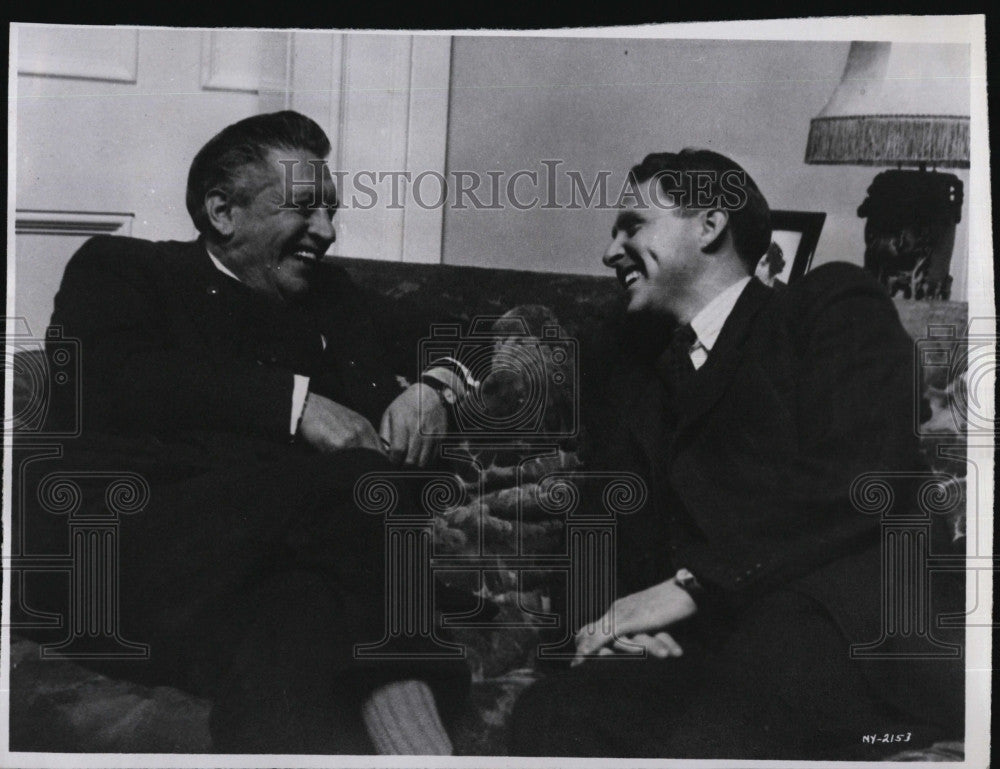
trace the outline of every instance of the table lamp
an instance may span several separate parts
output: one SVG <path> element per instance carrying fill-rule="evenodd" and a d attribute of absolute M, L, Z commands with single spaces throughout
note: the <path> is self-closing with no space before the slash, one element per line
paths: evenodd
<path fill-rule="evenodd" d="M 858 216 L 866 219 L 864 268 L 875 274 L 891 294 L 917 299 L 949 299 L 952 278 L 949 274 L 956 224 L 960 221 L 964 185 L 954 174 L 937 172 L 936 168 L 970 168 L 970 59 L 968 46 L 877 42 L 852 42 L 841 81 L 821 113 L 811 120 L 805 162 L 811 164 L 839 164 L 896 167 L 878 174 L 867 191 L 868 195 L 858 209 Z"/>

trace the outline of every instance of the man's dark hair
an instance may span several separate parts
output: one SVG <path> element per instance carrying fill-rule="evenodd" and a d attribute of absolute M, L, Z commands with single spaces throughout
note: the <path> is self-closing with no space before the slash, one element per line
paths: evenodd
<path fill-rule="evenodd" d="M 668 193 L 684 212 L 694 212 L 708 208 L 727 210 L 735 249 L 751 275 L 771 243 L 772 234 L 770 210 L 766 200 L 753 180 L 743 168 L 729 158 L 710 150 L 685 148 L 678 153 L 655 153 L 647 155 L 642 162 L 630 170 L 630 179 L 637 184 L 656 178 L 664 193 Z"/>
<path fill-rule="evenodd" d="M 189 171 L 186 194 L 186 207 L 197 229 L 204 234 L 211 234 L 213 230 L 204 207 L 205 196 L 212 189 L 221 189 L 238 204 L 247 204 L 255 191 L 246 183 L 245 168 L 252 165 L 263 168 L 270 150 L 305 150 L 324 159 L 332 150 L 328 137 L 315 121 L 295 111 L 282 111 L 274 113 L 255 115 L 228 126 L 208 141 L 196 155 Z"/>

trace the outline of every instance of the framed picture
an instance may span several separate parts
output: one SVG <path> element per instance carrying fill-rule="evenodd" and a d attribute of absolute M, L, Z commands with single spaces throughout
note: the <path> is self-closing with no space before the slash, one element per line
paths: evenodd
<path fill-rule="evenodd" d="M 796 280 L 808 271 L 827 215 L 822 212 L 815 212 L 780 210 L 772 210 L 772 248 L 762 261 L 762 266 L 758 268 L 758 275 L 762 271 L 764 259 L 770 263 L 776 259 L 773 245 L 777 245 L 780 250 L 781 259 L 777 260 L 779 264 L 768 264 L 769 282 L 780 281 L 787 284 Z"/>

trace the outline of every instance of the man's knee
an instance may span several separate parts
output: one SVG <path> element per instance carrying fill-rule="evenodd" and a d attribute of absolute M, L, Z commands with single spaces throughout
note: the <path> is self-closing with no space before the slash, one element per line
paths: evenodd
<path fill-rule="evenodd" d="M 309 532 L 307 536 L 324 538 L 320 531 L 330 526 L 337 537 L 349 539 L 362 532 L 382 528 L 386 515 L 411 502 L 409 496 L 401 490 L 405 477 L 380 453 L 365 449 L 347 449 L 329 454 L 306 453 L 291 457 L 276 471 L 288 493 L 276 502 L 284 505 L 284 518 L 292 524 L 292 529 L 305 528 Z"/>

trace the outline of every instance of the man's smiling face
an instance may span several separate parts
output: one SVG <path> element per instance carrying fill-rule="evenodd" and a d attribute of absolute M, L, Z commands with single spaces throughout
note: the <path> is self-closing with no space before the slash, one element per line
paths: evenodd
<path fill-rule="evenodd" d="M 702 265 L 699 237 L 700 217 L 697 213 L 688 213 L 664 199 L 650 204 L 628 205 L 620 209 L 612 230 L 612 241 L 603 258 L 604 264 L 615 270 L 617 277 L 629 295 L 628 312 L 652 312 L 676 316 L 679 305 L 678 299 L 683 298 L 694 283 Z"/>
<path fill-rule="evenodd" d="M 336 194 L 331 174 L 323 160 L 306 150 L 271 149 L 265 166 L 247 166 L 244 179 L 250 190 L 249 201 L 230 205 L 232 234 L 225 247 L 230 257 L 228 266 L 251 288 L 287 301 L 303 294 L 309 289 L 318 261 L 336 239 L 332 219 L 336 209 Z M 285 167 L 277 161 L 295 160 L 291 202 L 286 200 Z M 302 184 L 322 172 L 322 199 L 313 184 Z"/>

